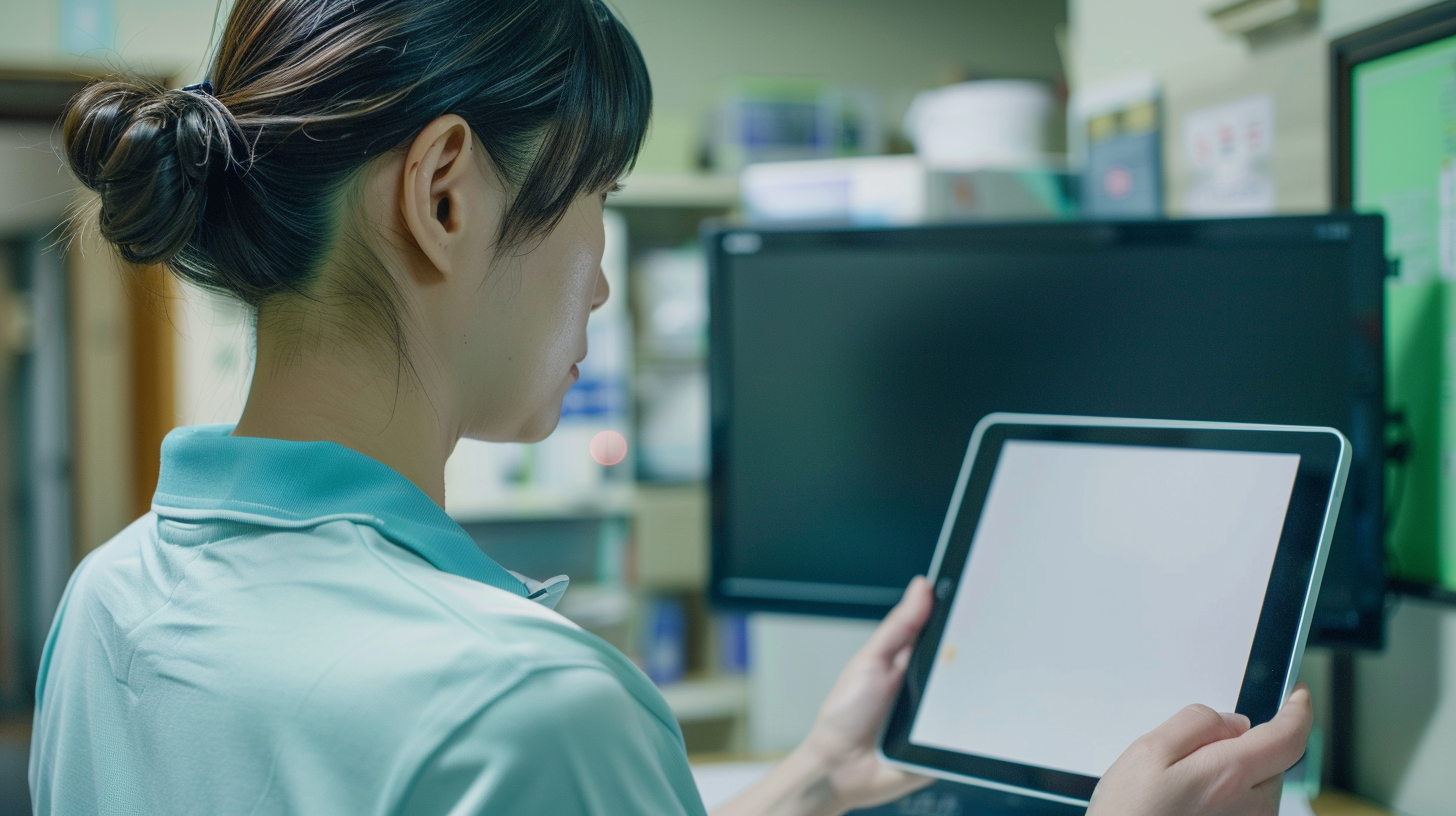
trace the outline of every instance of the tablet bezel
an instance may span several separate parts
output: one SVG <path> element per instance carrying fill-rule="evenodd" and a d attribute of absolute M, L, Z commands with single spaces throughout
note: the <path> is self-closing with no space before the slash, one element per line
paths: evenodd
<path fill-rule="evenodd" d="M 1292 687 L 1307 638 L 1349 466 L 1350 444 L 1339 431 L 1329 428 L 1002 414 L 991 414 L 976 426 L 959 476 L 928 576 L 935 587 L 935 607 L 913 650 L 904 683 L 886 723 L 879 748 L 883 761 L 935 776 L 1075 804 L 1086 804 L 1100 778 L 914 744 L 908 740 L 922 693 L 940 645 L 957 582 L 966 561 L 1003 444 L 1010 439 L 1299 454 L 1300 461 L 1236 708 L 1256 725 L 1272 718 Z"/>

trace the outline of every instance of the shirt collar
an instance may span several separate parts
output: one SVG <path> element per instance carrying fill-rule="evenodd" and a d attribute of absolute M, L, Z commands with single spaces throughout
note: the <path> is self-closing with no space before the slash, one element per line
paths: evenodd
<path fill-rule="evenodd" d="M 561 595 L 530 591 L 525 583 L 484 554 L 468 534 L 416 485 L 385 464 L 336 443 L 323 441 L 303 442 L 254 437 L 233 437 L 231 425 L 181 427 L 169 433 L 162 444 L 159 482 L 152 508 L 159 516 L 188 521 L 223 519 L 277 527 L 306 527 L 334 520 L 347 520 L 369 526 L 394 543 L 409 550 L 442 571 L 484 583 L 521 596 L 551 602 Z"/>

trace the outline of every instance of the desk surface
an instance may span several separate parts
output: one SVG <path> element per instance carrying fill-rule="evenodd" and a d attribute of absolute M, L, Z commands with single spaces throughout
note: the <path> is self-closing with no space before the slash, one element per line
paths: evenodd
<path fill-rule="evenodd" d="M 1317 816 L 1391 816 L 1390 812 L 1362 798 L 1337 790 L 1325 790 L 1311 805 Z"/>

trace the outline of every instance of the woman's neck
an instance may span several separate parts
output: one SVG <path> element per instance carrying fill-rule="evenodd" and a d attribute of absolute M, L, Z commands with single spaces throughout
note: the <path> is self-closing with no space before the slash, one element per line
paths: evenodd
<path fill-rule="evenodd" d="M 232 435 L 303 441 L 331 441 L 378 460 L 406 477 L 443 508 L 444 504 L 444 466 L 459 436 L 437 409 L 441 400 L 431 400 L 421 376 L 399 369 L 397 363 L 362 363 L 359 354 L 327 354 L 325 344 L 314 344 L 309 353 L 299 355 L 297 347 L 282 347 L 260 331 L 255 369 L 244 411 Z"/>

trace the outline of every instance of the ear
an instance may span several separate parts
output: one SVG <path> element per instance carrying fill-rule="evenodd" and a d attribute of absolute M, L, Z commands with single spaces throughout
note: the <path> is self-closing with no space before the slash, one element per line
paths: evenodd
<path fill-rule="evenodd" d="M 400 190 L 400 213 L 404 227 L 420 251 L 441 274 L 450 275 L 453 271 L 454 251 L 461 238 L 466 211 L 465 195 L 470 174 L 478 172 L 479 157 L 469 125 L 459 115 L 449 114 L 433 120 L 417 135 L 408 148 L 403 166 Z"/>

